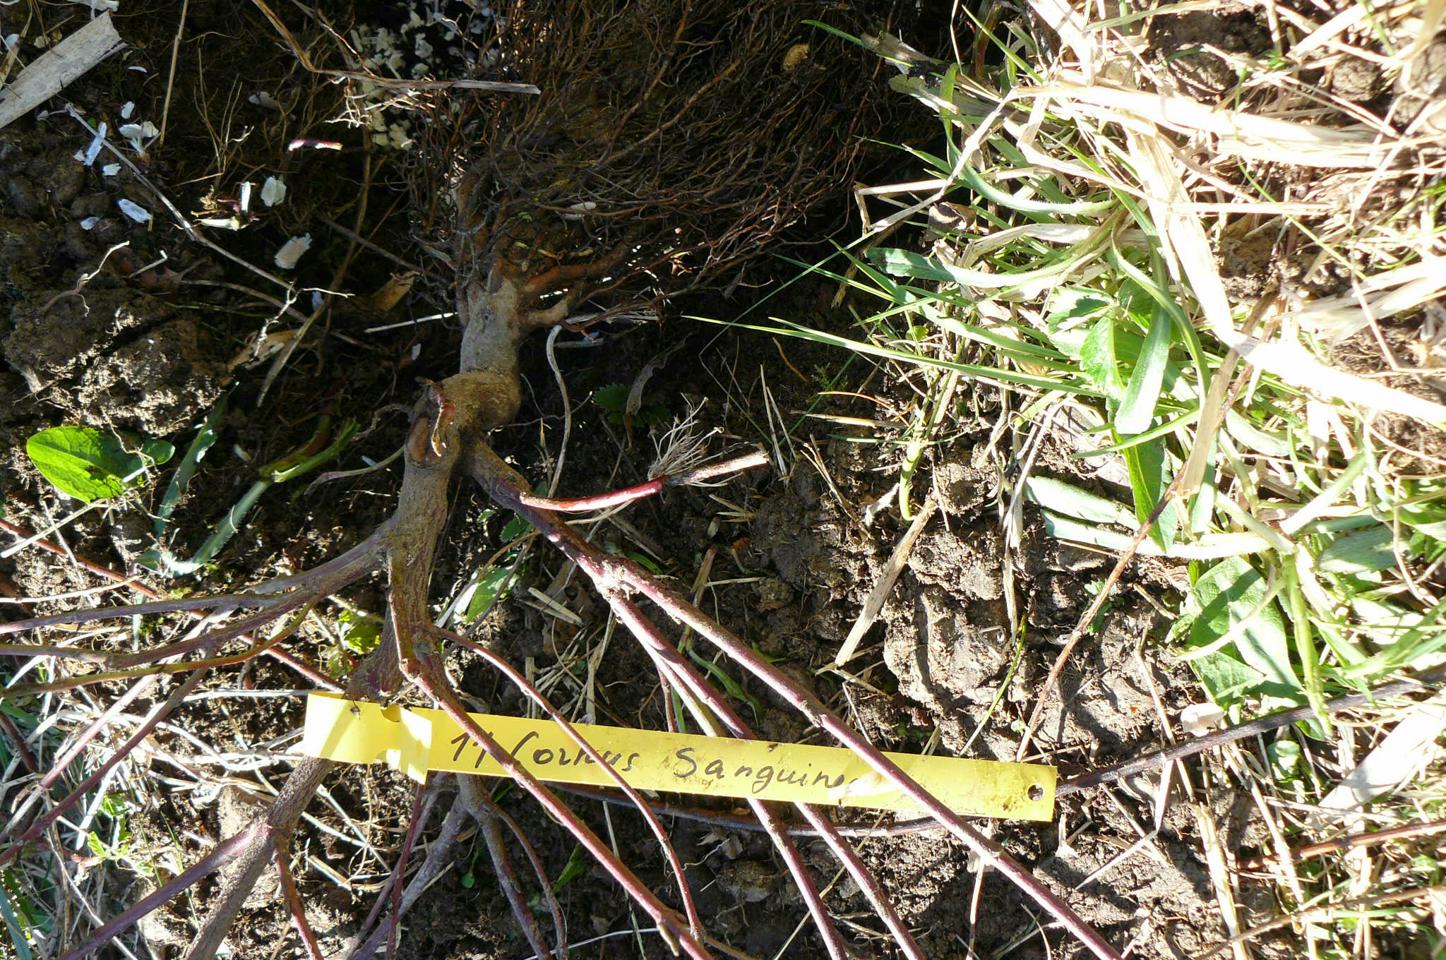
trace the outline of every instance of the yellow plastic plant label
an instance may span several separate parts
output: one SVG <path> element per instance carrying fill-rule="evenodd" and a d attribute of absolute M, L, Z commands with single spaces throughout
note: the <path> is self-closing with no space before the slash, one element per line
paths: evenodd
<path fill-rule="evenodd" d="M 574 723 L 577 733 L 635 789 L 919 813 L 918 805 L 884 779 L 850 749 L 744 740 Z M 430 770 L 506 777 L 505 771 L 442 710 L 392 707 L 319 693 L 309 695 L 301 753 L 351 764 L 384 761 L 417 780 Z M 1057 771 L 1045 765 L 887 753 L 892 761 L 957 813 L 964 815 L 1045 821 L 1052 820 Z M 611 777 L 554 721 L 471 713 L 472 719 L 538 779 L 562 783 L 617 786 Z"/>

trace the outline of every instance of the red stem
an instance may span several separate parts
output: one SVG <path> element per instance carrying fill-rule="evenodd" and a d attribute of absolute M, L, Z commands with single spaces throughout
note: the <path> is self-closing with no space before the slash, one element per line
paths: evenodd
<path fill-rule="evenodd" d="M 525 480 L 482 444 L 476 444 L 472 454 L 469 470 L 495 500 L 521 514 L 590 576 L 601 592 L 611 600 L 630 591 L 640 592 L 672 618 L 712 642 L 811 721 L 853 751 L 970 847 L 980 859 L 1009 879 L 1102 960 L 1121 960 L 1119 953 L 1070 906 L 1031 875 L 998 844 L 976 830 L 904 772 L 816 698 L 755 653 L 751 647 L 627 558 L 603 555 L 554 516 L 521 503 L 517 494 L 527 489 Z"/>
<path fill-rule="evenodd" d="M 501 673 L 539 706 L 590 759 L 614 781 L 644 817 L 663 850 L 675 877 L 691 929 L 701 939 L 703 935 L 703 926 L 688 884 L 682 863 L 661 824 L 654 815 L 643 798 L 612 765 L 607 763 L 602 756 L 528 679 L 507 661 L 477 642 L 449 630 L 433 627 L 433 632 L 476 653 Z"/>
<path fill-rule="evenodd" d="M 681 473 L 655 477 L 641 484 L 587 497 L 564 499 L 553 499 L 536 495 L 525 490 L 517 496 L 519 501 L 531 507 L 556 513 L 584 513 L 609 508 L 654 496 L 666 487 L 701 484 L 709 480 L 765 465 L 769 462 L 766 453 L 755 451 L 744 455 Z"/>
<path fill-rule="evenodd" d="M 554 892 L 552 883 L 536 849 L 515 819 L 488 798 L 488 809 L 494 819 L 506 825 L 521 846 L 539 884 L 552 916 L 557 946 L 555 952 L 559 960 L 566 960 L 569 952 L 565 917 Z M 546 953 L 538 954 L 545 957 Z"/>
<path fill-rule="evenodd" d="M 442 823 L 437 836 L 429 848 L 427 856 L 404 892 L 401 913 L 403 917 L 424 888 L 444 869 L 443 864 L 461 831 L 463 822 L 472 819 L 460 802 L 455 802 Z M 347 955 L 346 960 L 368 960 L 380 947 L 385 936 L 385 930 L 379 927 Z M 359 928 L 358 936 L 372 927 L 387 900 L 389 889 L 382 889 L 366 919 Z M 394 872 L 388 883 L 397 877 Z"/>
<path fill-rule="evenodd" d="M 434 656 L 427 651 L 424 670 L 414 678 L 421 688 L 491 757 L 525 790 L 568 829 L 588 851 L 646 911 L 660 929 L 667 931 L 695 960 L 710 960 L 711 954 L 674 912 L 665 906 L 629 868 L 619 861 L 608 846 L 555 795 L 472 720 L 445 682 L 433 678 L 443 676 Z M 431 644 L 417 644 L 417 653 L 421 653 Z"/>
<path fill-rule="evenodd" d="M 402 879 L 405 875 L 407 862 L 411 849 L 415 845 L 418 833 L 430 809 L 430 803 L 427 804 L 427 811 L 423 811 L 423 800 L 427 794 L 426 783 L 417 785 L 408 823 L 408 828 L 403 841 L 394 874 L 392 896 L 392 908 L 388 921 L 388 957 L 395 957 L 397 953 L 397 936 L 400 925 L 403 888 Z"/>
<path fill-rule="evenodd" d="M 305 907 L 289 865 L 287 853 L 279 842 L 274 847 L 274 858 L 281 887 L 299 937 L 304 945 L 311 960 L 325 960 L 306 916 Z"/>
<path fill-rule="evenodd" d="M 756 739 L 752 730 L 729 702 L 705 681 L 649 619 L 629 600 L 619 598 L 613 601 L 613 609 L 644 645 L 660 671 L 686 686 L 697 700 L 687 702 L 700 724 L 707 728 L 707 718 L 698 715 L 697 703 L 704 704 L 725 722 L 734 736 L 746 739 Z M 896 944 L 909 960 L 924 960 L 924 955 L 887 896 L 855 851 L 820 812 L 811 805 L 799 803 L 794 805 L 809 822 L 856 882 L 895 939 Z M 769 813 L 770 819 L 761 821 L 772 838 L 791 844 L 786 826 L 766 804 L 756 804 L 755 811 L 760 807 Z M 815 891 L 818 909 L 827 918 L 826 907 Z"/>

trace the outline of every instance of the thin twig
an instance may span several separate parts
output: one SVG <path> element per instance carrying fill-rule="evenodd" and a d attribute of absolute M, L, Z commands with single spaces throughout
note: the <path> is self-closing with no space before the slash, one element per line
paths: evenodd
<path fill-rule="evenodd" d="M 274 858 L 282 891 L 292 918 L 293 924 L 311 960 L 323 960 L 323 955 L 307 918 L 304 904 L 289 865 L 287 852 L 279 841 L 274 846 Z"/>

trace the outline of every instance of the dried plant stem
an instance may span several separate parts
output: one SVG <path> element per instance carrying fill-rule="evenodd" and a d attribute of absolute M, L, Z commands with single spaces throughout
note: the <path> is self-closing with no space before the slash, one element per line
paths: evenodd
<path fill-rule="evenodd" d="M 0 851 L 0 868 L 15 860 L 26 845 L 39 837 L 61 816 L 106 778 L 112 769 L 129 755 L 194 689 L 207 671 L 199 670 L 192 673 L 160 704 L 153 708 L 150 714 L 123 743 L 118 746 L 102 763 L 73 790 L 36 819 L 30 826 L 17 836 L 12 835 L 19 825 L 15 823 L 0 840 L 6 847 Z M 51 784 L 64 767 L 54 767 L 52 771 Z"/>
<path fill-rule="evenodd" d="M 248 598 L 252 595 L 226 595 L 165 600 L 160 592 L 122 573 L 45 539 L 38 539 L 25 527 L 0 520 L 0 528 L 20 538 L 30 540 L 31 545 L 71 560 L 90 572 L 127 588 L 157 603 L 173 605 L 176 611 L 192 611 L 209 607 L 218 599 L 224 605 L 234 599 Z M 296 585 L 312 573 L 340 571 L 344 568 L 356 567 L 356 577 L 367 571 L 361 562 L 363 554 L 370 565 L 383 530 L 379 529 L 363 543 L 315 570 L 292 578 L 285 578 L 260 585 L 256 590 L 264 591 L 268 586 Z M 280 648 L 271 648 L 265 653 L 325 689 L 338 691 L 342 686 L 315 668 Z M 104 619 L 126 617 L 140 613 L 166 611 L 144 604 L 137 604 L 119 608 L 102 608 L 96 611 L 77 611 L 80 615 L 101 614 L 88 619 Z M 21 629 L 19 621 L 0 625 L 0 636 Z M 74 623 L 87 621 L 74 619 L 75 613 L 59 615 L 55 623 Z M 31 629 L 39 625 L 32 620 L 25 629 Z M 255 602 L 247 605 L 260 605 L 262 598 L 254 597 Z"/>
<path fill-rule="evenodd" d="M 238 857 L 246 850 L 258 845 L 270 849 L 273 833 L 266 821 L 257 820 L 239 833 L 222 841 L 204 858 L 166 883 L 157 890 L 99 928 L 86 943 L 65 954 L 62 960 L 79 960 L 98 949 L 133 924 L 183 891 Z"/>

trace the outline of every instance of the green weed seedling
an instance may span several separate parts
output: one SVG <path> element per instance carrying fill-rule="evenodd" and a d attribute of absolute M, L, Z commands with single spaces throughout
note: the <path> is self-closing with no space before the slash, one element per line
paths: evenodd
<path fill-rule="evenodd" d="M 42 431 L 28 439 L 26 446 L 27 455 L 36 468 L 59 492 L 88 504 L 113 499 L 140 485 L 149 470 L 168 461 L 174 454 L 174 447 L 166 441 L 142 437 L 134 434 L 106 432 L 90 426 L 59 426 Z"/>
<path fill-rule="evenodd" d="M 262 495 L 272 487 L 304 476 L 338 457 L 360 428 L 355 420 L 346 420 L 334 433 L 331 415 L 322 415 L 313 436 L 305 444 L 283 457 L 259 468 L 257 478 L 212 530 L 210 535 L 190 559 L 178 559 L 161 543 L 141 556 L 140 564 L 162 576 L 177 577 L 196 573 L 213 560 L 243 526 L 246 517 Z M 204 421 L 161 502 L 165 515 L 158 517 L 158 538 L 164 531 L 163 519 L 167 519 L 205 452 L 215 442 L 220 404 Z"/>

